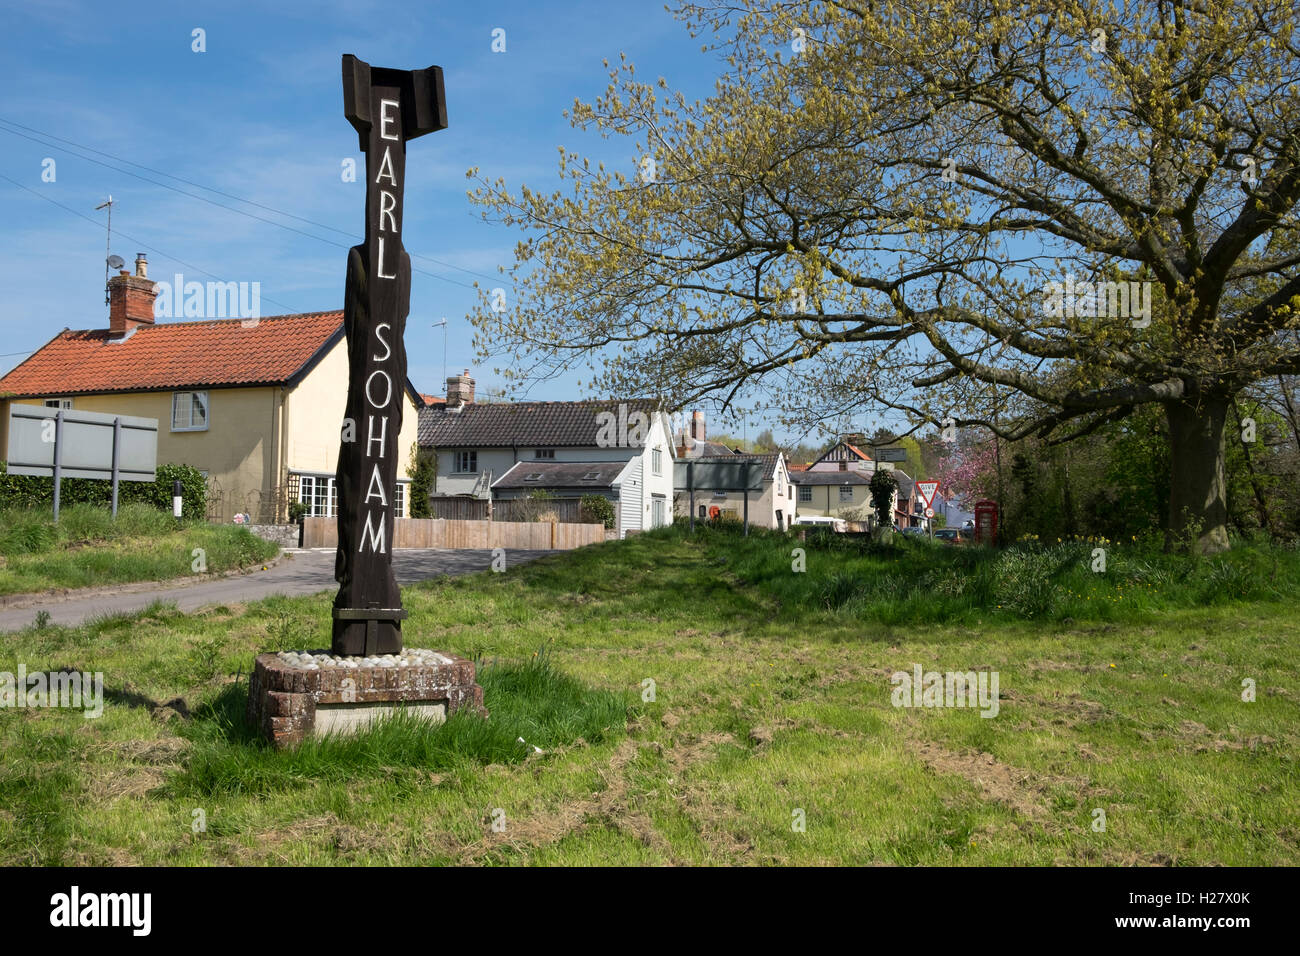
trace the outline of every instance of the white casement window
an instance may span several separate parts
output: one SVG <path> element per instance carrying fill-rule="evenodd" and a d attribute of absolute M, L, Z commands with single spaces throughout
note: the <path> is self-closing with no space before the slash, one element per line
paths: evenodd
<path fill-rule="evenodd" d="M 655 447 L 652 451 L 652 473 L 657 476 L 662 475 L 662 449 Z"/>
<path fill-rule="evenodd" d="M 337 492 L 334 477 L 304 475 L 299 478 L 299 501 L 308 506 L 307 517 L 335 517 L 337 513 Z"/>
<path fill-rule="evenodd" d="M 476 451 L 460 451 L 455 453 L 455 471 L 459 473 L 470 473 L 477 472 L 477 455 Z"/>
<path fill-rule="evenodd" d="M 811 486 L 800 486 L 798 492 L 798 500 L 801 502 L 811 502 L 813 497 L 813 491 Z"/>
<path fill-rule="evenodd" d="M 70 409 L 74 406 L 72 399 L 66 398 L 64 399 L 52 399 L 43 401 L 45 407 L 60 409 Z"/>
<path fill-rule="evenodd" d="M 394 496 L 394 517 L 406 517 L 406 483 L 402 482 L 398 482 L 395 487 Z"/>
<path fill-rule="evenodd" d="M 209 407 L 208 392 L 190 392 L 173 392 L 171 431 L 190 431 L 207 430 L 209 426 Z"/>
<path fill-rule="evenodd" d="M 853 487 L 850 485 L 842 485 L 839 489 L 839 498 L 840 502 L 851 502 L 854 496 L 853 491 Z"/>
<path fill-rule="evenodd" d="M 299 481 L 299 502 L 307 506 L 307 510 L 305 513 L 309 516 L 315 516 L 312 506 L 314 498 L 314 487 L 316 479 L 312 476 L 300 476 Z"/>

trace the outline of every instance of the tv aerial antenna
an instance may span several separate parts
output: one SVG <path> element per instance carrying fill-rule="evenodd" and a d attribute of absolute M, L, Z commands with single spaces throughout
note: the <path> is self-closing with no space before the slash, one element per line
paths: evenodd
<path fill-rule="evenodd" d="M 111 254 L 111 212 L 114 201 L 110 193 L 106 201 L 95 207 L 96 210 L 108 208 L 107 218 L 105 284 L 105 302 L 107 306 L 110 301 L 109 286 L 110 270 L 116 268 L 120 270 L 125 263 L 120 257 Z"/>
<path fill-rule="evenodd" d="M 441 318 L 440 322 L 434 323 L 432 327 L 436 328 L 440 326 L 443 328 L 444 336 L 443 382 L 444 396 L 448 397 L 446 391 L 446 377 L 447 351 L 447 329 L 448 323 L 445 316 Z"/>

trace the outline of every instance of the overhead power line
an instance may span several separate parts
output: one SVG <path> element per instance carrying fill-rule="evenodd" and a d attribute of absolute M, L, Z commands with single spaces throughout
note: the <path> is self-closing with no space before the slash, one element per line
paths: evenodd
<path fill-rule="evenodd" d="M 290 213 L 170 174 L 58 136 L 0 117 L 0 130 L 49 148 L 60 150 L 80 159 L 237 214 L 346 250 L 350 246 L 220 202 L 212 199 L 133 172 L 76 152 L 68 147 L 106 157 L 118 163 L 122 163 L 274 214 L 353 238 L 353 233 Z M 407 251 L 412 257 L 492 281 L 499 281 L 501 277 L 476 272 L 433 257 Z M 413 271 L 466 289 L 474 286 L 425 270 L 413 267 Z M 63 143 L 62 148 L 54 143 Z"/>
<path fill-rule="evenodd" d="M 186 268 L 219 281 L 226 281 L 223 277 L 164 252 L 124 233 L 119 230 L 117 234 L 142 249 L 160 256 L 164 259 L 175 262 Z M 85 214 L 15 180 L 0 172 L 0 178 L 72 214 L 93 224 L 98 228 L 101 224 L 95 219 Z M 300 311 L 268 297 L 261 297 L 267 302 L 282 308 L 291 314 Z"/>

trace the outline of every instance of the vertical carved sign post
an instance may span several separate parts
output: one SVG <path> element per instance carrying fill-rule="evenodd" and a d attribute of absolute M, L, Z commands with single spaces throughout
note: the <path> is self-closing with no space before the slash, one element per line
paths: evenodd
<path fill-rule="evenodd" d="M 404 330 L 409 308 L 411 267 L 401 239 L 407 140 L 447 127 L 442 69 L 436 66 L 416 71 L 375 68 L 351 55 L 344 55 L 342 65 L 345 116 L 357 131 L 366 162 L 365 242 L 348 250 L 344 315 L 349 361 L 349 383 L 345 423 L 336 476 L 338 499 L 338 546 L 335 575 L 340 587 L 334 602 L 332 651 L 341 655 L 393 654 L 402 651 L 401 621 L 406 617 L 393 573 L 394 500 L 401 449 L 399 439 L 407 375 Z"/>
<path fill-rule="evenodd" d="M 277 748 L 296 746 L 310 736 L 352 733 L 401 707 L 436 721 L 463 710 L 485 714 L 483 688 L 477 684 L 472 660 L 428 649 L 403 649 L 401 622 L 406 616 L 392 569 L 397 472 L 402 454 L 400 435 L 407 365 L 403 342 L 412 271 L 401 240 L 406 140 L 447 127 L 442 72 L 437 66 L 415 72 L 375 68 L 349 55 L 343 57 L 344 113 L 358 132 L 367 170 L 365 243 L 349 250 L 344 315 L 349 363 L 348 395 L 337 472 L 339 510 L 336 576 L 340 586 L 333 606 L 332 651 L 273 651 L 257 656 L 249 682 L 248 719 Z"/>

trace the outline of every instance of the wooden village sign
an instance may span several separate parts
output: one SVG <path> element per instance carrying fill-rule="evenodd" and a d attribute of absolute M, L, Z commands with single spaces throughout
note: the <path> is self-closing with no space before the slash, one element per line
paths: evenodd
<path fill-rule="evenodd" d="M 348 252 L 344 313 L 349 380 L 336 476 L 338 495 L 338 547 L 330 651 L 282 651 L 258 655 L 250 679 L 247 717 L 276 747 L 289 747 L 312 735 L 353 732 L 401 707 L 438 720 L 464 708 L 484 713 L 482 688 L 475 682 L 475 663 L 462 657 L 426 649 L 403 649 L 402 622 L 407 616 L 392 569 L 397 475 L 407 363 L 403 339 L 410 298 L 411 266 L 402 242 L 406 141 L 447 127 L 443 75 L 440 67 L 411 71 L 373 67 L 352 55 L 342 57 L 344 113 L 357 132 L 366 160 L 365 241 Z"/>
<path fill-rule="evenodd" d="M 334 602 L 332 644 L 334 654 L 394 654 L 402 649 L 401 621 L 406 617 L 392 569 L 393 509 L 400 452 L 398 438 L 402 423 L 402 397 L 408 373 L 403 335 L 410 304 L 411 266 L 401 240 L 407 140 L 447 127 L 442 68 L 410 71 L 373 67 L 352 55 L 343 56 L 344 113 L 357 132 L 366 160 L 365 243 L 349 249 L 344 314 L 350 373 L 344 432 L 336 473 L 338 496 L 338 545 L 335 576 L 340 586 Z"/>

